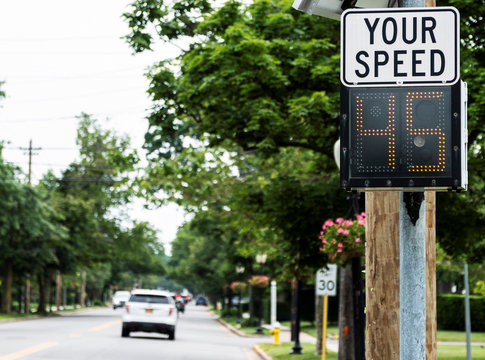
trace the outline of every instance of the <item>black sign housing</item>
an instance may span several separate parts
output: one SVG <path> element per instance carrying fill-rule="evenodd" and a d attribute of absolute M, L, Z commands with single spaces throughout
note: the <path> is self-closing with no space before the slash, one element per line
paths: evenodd
<path fill-rule="evenodd" d="M 374 190 L 424 191 L 423 189 L 441 191 L 466 189 L 466 110 L 462 103 L 461 92 L 462 82 L 449 86 L 434 86 L 373 88 L 359 87 L 351 88 L 341 85 L 341 147 L 340 151 L 341 173 L 341 186 L 349 190 L 369 191 Z"/>

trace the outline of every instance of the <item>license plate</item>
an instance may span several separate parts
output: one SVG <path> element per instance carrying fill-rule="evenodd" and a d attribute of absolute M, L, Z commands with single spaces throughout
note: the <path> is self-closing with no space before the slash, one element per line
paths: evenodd
<path fill-rule="evenodd" d="M 145 312 L 148 313 L 153 313 L 153 309 L 145 309 Z"/>

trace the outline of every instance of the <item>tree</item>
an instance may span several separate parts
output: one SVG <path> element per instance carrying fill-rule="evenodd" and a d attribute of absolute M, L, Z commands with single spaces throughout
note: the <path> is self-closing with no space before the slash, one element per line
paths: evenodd
<path fill-rule="evenodd" d="M 460 11 L 461 25 L 461 72 L 463 80 L 468 83 L 468 156 L 469 188 L 467 192 L 459 195 L 453 194 L 438 194 L 437 201 L 437 239 L 441 246 L 447 253 L 455 258 L 465 258 L 470 262 L 481 262 L 485 255 L 485 205 L 485 156 L 484 152 L 485 140 L 484 136 L 485 126 L 482 120 L 485 116 L 485 90 L 483 86 L 485 79 L 485 20 L 483 16 L 485 9 L 485 1 L 459 0 L 453 0 L 449 2 L 438 1 L 438 5 L 454 6 Z"/>
<path fill-rule="evenodd" d="M 112 212 L 115 207 L 125 204 L 133 197 L 134 191 L 131 186 L 132 181 L 130 177 L 134 171 L 138 158 L 136 151 L 130 148 L 129 138 L 125 136 L 119 136 L 111 131 L 102 129 L 96 121 L 86 114 L 81 114 L 78 128 L 77 143 L 80 149 L 80 157 L 78 161 L 72 163 L 63 173 L 60 179 L 51 174 L 47 174 L 40 185 L 49 192 L 51 200 L 63 215 L 62 224 L 67 229 L 69 236 L 62 246 L 54 250 L 59 261 L 53 268 L 65 273 L 83 272 L 88 267 L 98 267 L 102 263 L 109 263 L 113 260 L 111 255 L 123 241 L 114 242 L 123 232 L 118 221 L 114 220 Z M 144 239 L 137 238 L 139 246 L 143 240 L 152 241 L 148 234 L 147 225 Z M 50 283 L 50 273 L 44 283 Z M 139 252 L 145 248 L 139 247 Z"/>
<path fill-rule="evenodd" d="M 111 274 L 110 283 L 115 285 L 120 279 L 121 273 L 126 272 L 130 273 L 135 278 L 141 275 L 154 274 L 161 276 L 165 274 L 165 267 L 163 258 L 165 254 L 163 246 L 159 241 L 156 231 L 146 222 L 133 222 L 132 226 L 127 229 L 121 229 L 115 224 L 113 246 L 110 255 Z"/>
<path fill-rule="evenodd" d="M 52 249 L 63 241 L 66 234 L 59 221 L 59 215 L 48 203 L 39 190 L 35 189 L 28 185 L 20 183 L 16 178 L 19 170 L 5 163 L 0 154 L 0 172 L 2 179 L 0 183 L 1 212 L 0 221 L 0 262 L 2 266 L 3 279 L 2 288 L 2 312 L 10 313 L 11 309 L 11 295 L 14 276 L 22 276 L 28 272 L 34 272 L 41 273 L 43 268 L 48 264 L 58 262 Z"/>
<path fill-rule="evenodd" d="M 320 181 L 337 172 L 332 157 L 333 144 L 338 137 L 338 46 L 339 38 L 338 23 L 292 11 L 289 4 L 281 1 L 259 0 L 248 6 L 232 1 L 214 11 L 196 2 L 192 6 L 186 1 L 173 2 L 173 12 L 160 1 L 135 1 L 133 13 L 125 15 L 133 32 L 126 38 L 135 51 L 149 49 L 154 38 L 148 30 L 153 25 L 157 31 L 156 35 L 165 41 L 175 41 L 182 38 L 191 44 L 181 54 L 177 63 L 162 62 L 154 66 L 150 74 L 151 85 L 149 91 L 155 103 L 150 117 L 145 146 L 153 161 L 160 162 L 183 158 L 189 167 L 192 159 L 185 154 L 185 145 L 191 140 L 213 149 L 220 148 L 239 154 L 246 160 L 252 156 L 263 162 L 281 161 L 279 154 L 286 149 L 309 150 L 322 161 L 319 169 Z M 315 174 L 308 170 L 307 163 L 292 165 L 295 173 L 278 172 L 271 178 L 260 174 L 261 168 L 248 161 L 251 165 L 245 168 L 242 162 L 237 163 L 241 178 L 245 178 L 246 170 L 256 178 L 260 177 L 270 185 L 263 187 L 256 180 L 242 192 L 254 195 L 254 207 L 238 212 L 241 201 L 226 205 L 237 214 L 248 213 L 250 217 L 262 218 L 275 234 L 281 235 L 284 230 L 295 230 L 275 225 L 286 217 L 272 206 L 265 207 L 264 203 L 275 205 L 289 189 L 313 199 L 304 177 L 313 179 Z M 471 150 L 476 168 L 470 177 L 476 180 L 468 196 L 460 200 L 468 213 L 473 214 L 471 227 L 480 231 L 483 223 L 483 171 L 478 169 L 483 165 L 481 126 L 476 115 L 483 111 L 482 97 L 476 96 L 469 112 L 474 118 Z M 481 22 L 483 1 L 475 4 L 472 11 L 466 10 L 466 21 L 475 34 L 465 43 L 470 56 L 467 71 L 476 75 L 474 79 L 483 79 L 480 64 L 483 58 L 481 40 L 474 40 Z M 453 252 L 459 250 L 447 236 L 439 233 L 439 240 L 447 251 Z M 437 219 L 450 227 L 454 216 L 443 213 Z M 341 205 L 339 196 L 334 196 L 333 212 Z M 326 213 L 326 217 L 342 216 L 346 211 Z M 482 89 L 481 82 L 477 81 L 474 86 L 479 94 Z M 461 6 L 468 5 L 471 1 L 455 1 Z M 454 202 L 456 194 L 446 200 L 445 195 L 443 201 Z M 483 249 L 483 243 L 479 242 L 475 250 Z M 172 173 L 172 179 L 185 173 Z M 230 184 L 238 184 L 237 180 L 231 179 Z M 189 16 L 194 9 L 196 17 Z M 287 206 L 280 200 L 279 205 Z"/>
<path fill-rule="evenodd" d="M 5 98 L 6 94 L 5 91 L 1 90 L 1 89 L 5 82 L 4 81 L 0 81 L 0 98 Z"/>

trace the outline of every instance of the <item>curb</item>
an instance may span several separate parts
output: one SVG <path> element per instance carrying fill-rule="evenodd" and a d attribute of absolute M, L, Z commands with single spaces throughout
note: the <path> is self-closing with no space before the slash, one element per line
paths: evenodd
<path fill-rule="evenodd" d="M 267 360 L 273 360 L 272 357 L 271 357 L 265 353 L 263 349 L 257 344 L 255 344 L 253 348 L 254 350 L 262 359 Z"/>
<path fill-rule="evenodd" d="M 235 328 L 231 325 L 226 322 L 219 317 L 216 317 L 215 320 L 232 332 L 241 337 L 253 337 L 253 336 L 246 334 L 242 332 Z"/>
<path fill-rule="evenodd" d="M 220 318 L 219 316 L 214 314 L 213 312 L 209 310 L 210 313 L 214 316 L 216 321 L 220 324 L 225 327 L 230 331 L 241 337 L 252 338 L 257 338 L 261 336 L 257 335 L 249 335 L 240 331 Z M 263 349 L 257 344 L 255 344 L 253 348 L 257 355 L 264 360 L 274 360 L 269 355 L 265 353 Z"/>

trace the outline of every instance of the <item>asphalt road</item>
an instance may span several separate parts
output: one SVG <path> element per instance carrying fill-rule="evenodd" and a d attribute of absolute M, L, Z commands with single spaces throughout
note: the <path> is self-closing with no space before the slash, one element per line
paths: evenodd
<path fill-rule="evenodd" d="M 158 359 L 175 360 L 254 360 L 259 359 L 252 349 L 258 338 L 245 338 L 235 335 L 214 320 L 204 307 L 189 305 L 178 321 L 175 341 L 168 340 L 166 336 L 153 333 L 132 333 L 129 338 L 121 338 L 121 316 L 123 309 L 114 310 L 107 308 L 85 311 L 35 320 L 21 321 L 0 324 L 0 360 L 37 360 L 41 359 L 58 360 L 140 360 Z"/>

